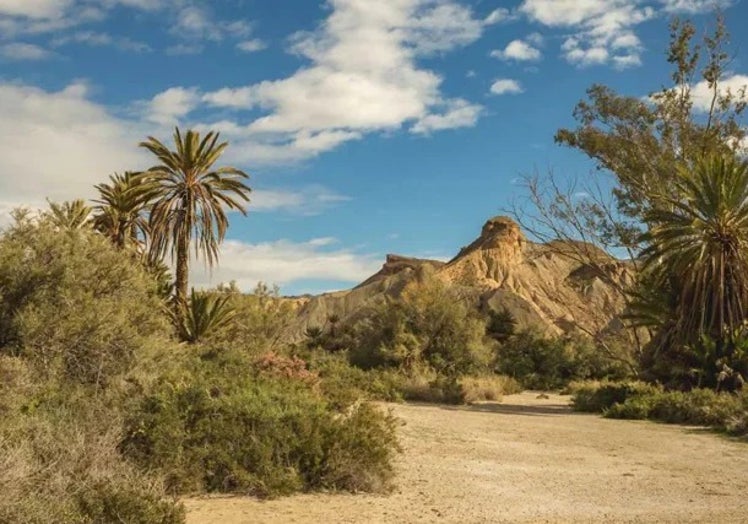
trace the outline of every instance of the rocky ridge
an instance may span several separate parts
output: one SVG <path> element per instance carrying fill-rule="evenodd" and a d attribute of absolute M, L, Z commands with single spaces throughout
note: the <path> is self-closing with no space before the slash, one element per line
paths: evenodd
<path fill-rule="evenodd" d="M 593 336 L 607 329 L 625 307 L 618 287 L 624 285 L 633 277 L 630 266 L 587 244 L 556 242 L 541 244 L 528 241 L 518 224 L 509 218 L 499 216 L 486 221 L 478 238 L 447 262 L 388 255 L 381 270 L 351 290 L 335 292 L 312 297 L 299 307 L 299 324 L 293 328 L 297 338 L 309 326 L 323 326 L 332 315 L 343 321 L 383 296 L 397 297 L 408 284 L 429 275 L 459 288 L 462 294 L 484 311 L 507 309 L 514 315 L 520 327 L 531 328 L 553 335 L 575 332 Z M 595 264 L 586 263 L 591 259 L 595 260 Z"/>

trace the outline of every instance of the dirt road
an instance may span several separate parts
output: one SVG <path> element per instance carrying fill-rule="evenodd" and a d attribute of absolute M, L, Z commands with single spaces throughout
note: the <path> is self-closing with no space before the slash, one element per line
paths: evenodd
<path fill-rule="evenodd" d="M 570 412 L 567 397 L 553 396 L 538 400 L 537 394 L 525 393 L 508 397 L 500 404 L 485 404 L 469 407 L 414 405 L 388 405 L 403 422 L 400 432 L 404 452 L 398 459 L 397 491 L 388 496 L 352 495 L 302 495 L 265 502 L 241 497 L 186 500 L 189 524 L 288 523 L 404 523 L 587 522 L 704 522 L 715 523 L 748 522 L 748 444 L 734 442 L 700 429 L 641 422 L 609 420 Z"/>

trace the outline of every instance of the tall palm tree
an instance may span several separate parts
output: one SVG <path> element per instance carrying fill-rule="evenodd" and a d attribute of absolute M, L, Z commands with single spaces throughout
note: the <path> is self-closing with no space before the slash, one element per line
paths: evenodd
<path fill-rule="evenodd" d="M 720 343 L 732 338 L 748 317 L 748 163 L 733 157 L 717 156 L 701 160 L 690 169 L 683 168 L 679 170 L 675 185 L 677 196 L 664 198 L 662 205 L 650 211 L 646 217 L 651 229 L 644 239 L 649 243 L 643 254 L 645 271 L 659 289 L 671 291 L 673 308 L 668 339 L 677 343 L 692 343 L 705 334 Z"/>
<path fill-rule="evenodd" d="M 251 189 L 243 182 L 249 175 L 234 167 L 213 167 L 227 146 L 227 142 L 218 143 L 219 133 L 208 132 L 202 140 L 198 132 L 190 130 L 183 136 L 177 127 L 174 133 L 175 151 L 171 151 L 157 139 L 150 137 L 139 145 L 155 155 L 160 163 L 144 173 L 158 187 L 149 218 L 150 253 L 153 258 L 164 258 L 168 253 L 176 264 L 175 279 L 175 301 L 181 316 L 187 306 L 190 246 L 194 236 L 195 255 L 204 257 L 208 266 L 213 266 L 218 260 L 218 247 L 225 237 L 228 221 L 225 208 L 246 214 L 243 202 L 248 202 Z"/>
<path fill-rule="evenodd" d="M 142 174 L 126 172 L 121 175 L 116 173 L 109 177 L 111 182 L 99 184 L 95 186 L 99 193 L 99 198 L 94 200 L 95 205 L 93 218 L 94 228 L 111 240 L 114 245 L 121 249 L 127 246 L 141 246 L 145 241 L 148 223 L 145 212 L 149 203 L 157 194 L 158 186 Z"/>

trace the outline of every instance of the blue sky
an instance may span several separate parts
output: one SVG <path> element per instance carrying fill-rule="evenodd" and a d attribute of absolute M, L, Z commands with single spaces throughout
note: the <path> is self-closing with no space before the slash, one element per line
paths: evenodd
<path fill-rule="evenodd" d="M 283 293 L 315 292 L 352 286 L 380 268 L 386 252 L 447 259 L 477 236 L 485 219 L 500 213 L 519 195 L 516 178 L 535 169 L 550 169 L 563 176 L 587 176 L 591 166 L 582 154 L 554 145 L 552 136 L 559 127 L 572 126 L 572 108 L 592 83 L 600 83 L 639 97 L 668 84 L 668 70 L 664 59 L 668 21 L 673 15 L 690 16 L 701 30 L 711 23 L 714 0 L 140 0 L 0 0 L 0 212 L 21 205 L 43 206 L 45 197 L 57 200 L 93 196 L 92 187 L 112 173 L 148 167 L 152 161 L 136 144 L 149 134 L 169 141 L 173 126 L 219 130 L 231 144 L 223 160 L 249 171 L 254 192 L 247 217 L 234 216 L 219 267 L 208 275 L 197 265 L 192 278 L 201 285 L 233 280 L 248 290 L 259 280 L 279 284 Z M 748 2 L 720 2 L 733 33 L 729 85 L 736 87 L 748 82 L 748 68 L 741 54 L 748 45 L 739 23 L 748 19 Z"/>

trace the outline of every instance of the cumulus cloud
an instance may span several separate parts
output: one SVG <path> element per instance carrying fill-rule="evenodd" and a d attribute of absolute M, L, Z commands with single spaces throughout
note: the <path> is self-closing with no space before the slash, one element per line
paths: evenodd
<path fill-rule="evenodd" d="M 726 0 L 524 0 L 517 10 L 531 21 L 552 28 L 558 28 L 570 33 L 565 39 L 562 45 L 562 55 L 570 63 L 580 67 L 595 65 L 610 64 L 617 68 L 622 69 L 640 65 L 643 47 L 636 33 L 637 26 L 658 16 L 682 13 L 691 14 L 706 12 L 715 8 L 728 6 L 731 2 Z"/>
<path fill-rule="evenodd" d="M 491 25 L 512 20 L 515 19 L 515 15 L 512 12 L 505 8 L 498 8 L 493 11 L 486 17 L 484 21 L 487 25 Z"/>
<path fill-rule="evenodd" d="M 519 39 L 511 41 L 504 50 L 495 50 L 491 52 L 491 56 L 502 60 L 525 61 L 536 61 L 540 59 L 542 55 L 540 50 L 529 43 Z"/>
<path fill-rule="evenodd" d="M 296 282 L 313 280 L 357 283 L 365 279 L 377 271 L 382 264 L 378 257 L 357 253 L 351 250 L 339 247 L 335 239 L 325 237 L 312 239 L 305 242 L 294 242 L 286 240 L 254 244 L 231 240 L 226 241 L 222 247 L 219 266 L 210 271 L 201 266 L 201 262 L 193 262 L 191 274 L 192 281 L 196 287 L 209 287 L 235 280 L 240 289 L 250 291 L 260 282 L 273 283 L 283 287 Z"/>
<path fill-rule="evenodd" d="M 202 100 L 206 105 L 232 111 L 259 110 L 264 114 L 244 123 L 237 118 L 205 123 L 206 126 L 219 127 L 241 146 L 237 147 L 256 160 L 269 162 L 292 161 L 312 157 L 370 133 L 398 129 L 409 126 L 412 133 L 426 133 L 443 129 L 475 125 L 482 108 L 463 99 L 445 97 L 441 91 L 442 77 L 418 65 L 417 58 L 451 50 L 477 40 L 488 22 L 476 17 L 472 10 L 452 0 L 399 0 L 395 2 L 363 2 L 359 0 L 330 0 L 331 13 L 315 31 L 296 34 L 292 38 L 291 51 L 310 62 L 287 78 L 245 86 L 224 88 L 202 94 Z"/>
<path fill-rule="evenodd" d="M 145 118 L 152 122 L 166 126 L 171 126 L 179 123 L 180 119 L 188 114 L 199 105 L 200 98 L 197 89 L 193 88 L 173 87 L 155 96 L 145 107 Z"/>
<path fill-rule="evenodd" d="M 575 33 L 566 39 L 562 46 L 562 52 L 567 61 L 578 66 L 586 66 L 613 62 L 619 67 L 635 65 L 641 51 L 641 43 L 632 28 L 656 16 L 656 10 L 651 6 L 645 5 L 639 0 L 589 0 L 582 2 L 574 0 L 525 0 L 519 8 L 530 20 L 551 27 L 572 29 Z"/>
<path fill-rule="evenodd" d="M 511 79 L 497 79 L 492 85 L 490 89 L 491 93 L 495 95 L 515 94 L 519 94 L 524 92 L 524 90 L 519 82 L 515 80 Z"/>

